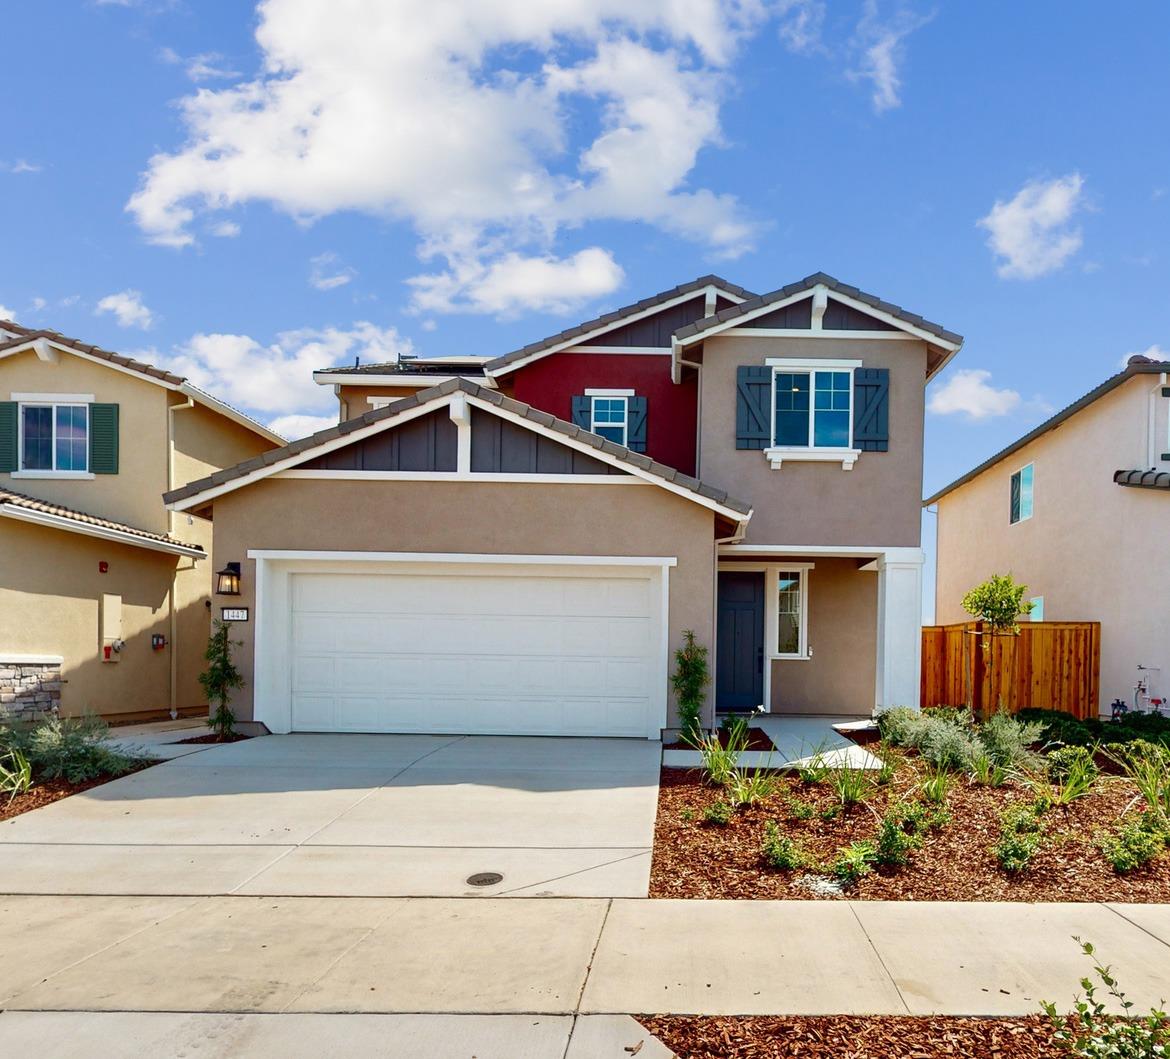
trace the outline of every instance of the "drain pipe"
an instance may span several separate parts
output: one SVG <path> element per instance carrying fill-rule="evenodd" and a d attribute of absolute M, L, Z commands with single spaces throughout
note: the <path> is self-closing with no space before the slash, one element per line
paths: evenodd
<path fill-rule="evenodd" d="M 178 717 L 177 702 L 178 659 L 177 654 L 178 630 L 177 597 L 178 578 L 181 568 L 178 561 L 171 577 L 170 591 L 168 596 L 169 624 L 169 710 L 172 721 Z M 168 436 L 167 491 L 175 489 L 175 413 L 195 408 L 194 398 L 188 396 L 186 403 L 168 405 Z M 174 537 L 177 512 L 168 509 L 168 533 Z M 193 560 L 190 569 L 196 568 L 197 561 Z"/>

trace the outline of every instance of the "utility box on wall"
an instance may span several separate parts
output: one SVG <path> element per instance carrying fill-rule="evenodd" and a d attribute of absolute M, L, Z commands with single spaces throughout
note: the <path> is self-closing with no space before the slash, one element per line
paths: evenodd
<path fill-rule="evenodd" d="M 112 594 L 103 594 L 101 598 L 99 620 L 100 618 L 100 630 L 101 662 L 106 663 L 117 662 L 124 644 L 122 636 L 122 596 Z"/>

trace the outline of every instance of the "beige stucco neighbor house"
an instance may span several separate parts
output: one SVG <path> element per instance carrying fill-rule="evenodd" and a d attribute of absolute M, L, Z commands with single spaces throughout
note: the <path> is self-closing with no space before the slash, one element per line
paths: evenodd
<path fill-rule="evenodd" d="M 213 565 L 241 564 L 241 595 L 214 601 L 232 614 L 247 686 L 233 699 L 238 715 L 277 731 L 437 732 L 655 737 L 679 723 L 668 689 L 673 654 L 688 629 L 710 650 L 714 680 L 709 709 L 857 715 L 918 700 L 921 587 L 920 511 L 925 383 L 960 350 L 960 335 L 820 273 L 760 296 L 715 276 L 702 277 L 498 357 L 358 365 L 315 372 L 339 397 L 339 425 L 167 493 L 170 510 L 213 520 Z"/>
<path fill-rule="evenodd" d="M 167 511 L 161 499 L 166 490 L 276 447 L 283 439 L 174 374 L 48 331 L 34 331 L 0 319 L 0 718 L 58 710 L 65 716 L 93 712 L 115 720 L 206 709 L 198 679 L 209 630 L 211 526 L 204 519 Z"/>
<path fill-rule="evenodd" d="M 1170 695 L 1170 365 L 1137 356 L 1119 373 L 941 491 L 926 499 L 925 505 L 937 505 L 938 539 L 936 618 L 941 624 L 966 620 L 960 604 L 964 592 L 993 573 L 1009 573 L 1028 586 L 1034 619 L 1054 621 L 1092 620 L 1101 622 L 1101 704 L 1104 711 L 1115 698 L 1132 703 L 1138 679 L 1145 679 L 1150 698 Z"/>

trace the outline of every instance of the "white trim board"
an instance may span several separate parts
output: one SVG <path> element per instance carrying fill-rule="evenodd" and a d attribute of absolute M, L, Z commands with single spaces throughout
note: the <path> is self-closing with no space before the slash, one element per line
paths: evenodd
<path fill-rule="evenodd" d="M 655 483 L 630 475 L 506 473 L 496 472 L 423 472 L 292 469 L 277 473 L 273 477 L 279 479 L 378 481 L 416 481 L 531 484 L 635 485 L 652 487 Z"/>
<path fill-rule="evenodd" d="M 12 392 L 11 400 L 19 403 L 42 404 L 85 404 L 94 403 L 96 399 L 93 394 L 62 393 L 28 393 Z"/>
<path fill-rule="evenodd" d="M 48 513 L 4 503 L 0 505 L 0 515 L 52 528 L 155 551 L 201 559 L 208 557 L 202 549 L 177 542 L 172 544 L 143 537 L 128 532 L 78 521 Z"/>
<path fill-rule="evenodd" d="M 246 554 L 249 559 L 268 561 L 282 560 L 399 563 L 468 563 L 514 565 L 613 566 L 644 566 L 675 567 L 678 562 L 677 557 L 625 555 L 627 556 L 593 555 L 407 552 L 249 549 Z"/>

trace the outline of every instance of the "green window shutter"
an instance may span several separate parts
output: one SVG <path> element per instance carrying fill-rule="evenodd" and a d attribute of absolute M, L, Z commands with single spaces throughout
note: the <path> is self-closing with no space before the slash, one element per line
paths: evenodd
<path fill-rule="evenodd" d="M 772 379 L 772 369 L 764 365 L 742 365 L 737 368 L 736 449 L 762 450 L 768 447 L 772 440 L 772 411 L 771 407 Z"/>
<path fill-rule="evenodd" d="M 89 406 L 89 471 L 95 474 L 117 474 L 119 469 L 119 404 L 94 403 Z"/>
<path fill-rule="evenodd" d="M 589 397 L 584 395 L 573 395 L 571 401 L 571 410 L 572 422 L 583 430 L 592 431 L 592 416 L 591 401 Z"/>
<path fill-rule="evenodd" d="M 627 446 L 632 452 L 646 453 L 648 399 L 644 396 L 633 396 L 628 399 L 628 439 Z"/>
<path fill-rule="evenodd" d="M 874 451 L 885 452 L 889 450 L 889 370 L 884 368 L 857 368 L 854 374 L 854 423 L 853 436 L 854 446 L 862 451 Z"/>
<path fill-rule="evenodd" d="M 18 439 L 18 403 L 11 402 L 0 402 L 0 473 L 12 473 L 18 470 L 19 466 Z"/>

